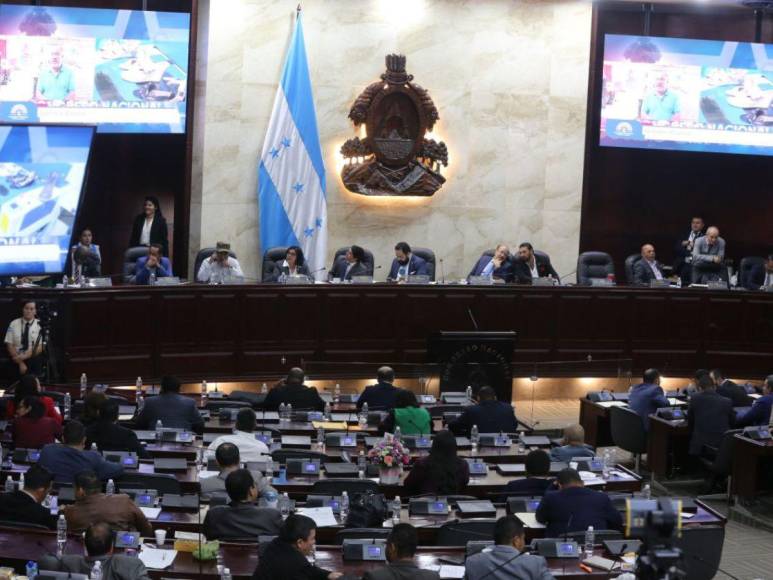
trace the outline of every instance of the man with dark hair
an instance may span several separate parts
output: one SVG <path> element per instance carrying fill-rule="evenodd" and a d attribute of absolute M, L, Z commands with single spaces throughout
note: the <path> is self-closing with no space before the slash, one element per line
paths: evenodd
<path fill-rule="evenodd" d="M 506 244 L 500 243 L 495 248 L 493 256 L 485 254 L 482 255 L 473 267 L 467 277 L 469 282 L 471 277 L 481 277 L 511 283 L 514 279 L 513 263 L 511 262 L 509 249 Z"/>
<path fill-rule="evenodd" d="M 46 555 L 38 561 L 40 571 L 54 571 L 84 574 L 89 575 L 96 561 L 102 562 L 102 580 L 149 580 L 148 573 L 140 558 L 119 554 L 113 554 L 114 544 L 114 535 L 109 525 L 103 522 L 91 524 L 86 530 L 84 541 L 86 556 L 80 555 L 66 555 L 59 558 L 53 555 Z"/>
<path fill-rule="evenodd" d="M 449 425 L 449 429 L 457 436 L 469 436 L 473 426 L 477 425 L 479 433 L 513 433 L 517 431 L 518 424 L 513 407 L 509 404 L 497 400 L 495 390 L 489 386 L 482 386 L 478 392 L 478 404 L 465 407 L 460 416 Z"/>
<path fill-rule="evenodd" d="M 329 279 L 351 280 L 353 276 L 366 276 L 372 274 L 364 262 L 365 258 L 365 250 L 356 244 L 349 247 L 344 255 L 338 257 L 329 272 Z"/>
<path fill-rule="evenodd" d="M 275 580 L 279 579 L 296 580 L 335 580 L 341 577 L 341 573 L 333 572 L 320 568 L 310 563 L 306 557 L 314 551 L 316 535 L 316 525 L 313 519 L 306 516 L 293 514 L 288 517 L 281 526 L 279 536 L 266 545 L 259 555 L 258 564 L 252 576 L 252 580 Z"/>
<path fill-rule="evenodd" d="M 294 410 L 312 410 L 323 411 L 325 406 L 324 402 L 314 387 L 308 387 L 304 385 L 305 375 L 304 371 L 298 367 L 294 367 L 289 371 L 288 375 L 283 384 L 275 386 L 268 394 L 264 402 L 264 409 L 271 411 L 276 411 L 282 403 L 287 404 L 291 404 Z"/>
<path fill-rule="evenodd" d="M 168 258 L 163 256 L 163 247 L 159 244 L 151 244 L 148 248 L 148 255 L 140 257 L 135 264 L 135 271 L 133 279 L 133 283 L 137 285 L 149 285 L 152 273 L 157 278 L 173 276 L 171 264 Z"/>
<path fill-rule="evenodd" d="M 733 407 L 745 407 L 750 406 L 752 402 L 743 387 L 724 377 L 721 369 L 715 368 L 710 373 L 716 388 L 716 393 L 721 396 L 730 399 Z"/>
<path fill-rule="evenodd" d="M 422 569 L 414 563 L 414 557 L 418 543 L 418 535 L 416 529 L 411 524 L 401 523 L 393 527 L 387 539 L 386 554 L 388 566 L 375 570 L 366 572 L 362 580 L 431 580 L 438 579 L 440 575 L 436 572 Z"/>
<path fill-rule="evenodd" d="M 643 377 L 643 382 L 633 387 L 630 394 L 629 405 L 641 418 L 646 432 L 649 428 L 649 415 L 653 414 L 659 408 L 669 406 L 669 402 L 660 386 L 660 372 L 656 369 L 652 368 L 645 371 Z"/>
<path fill-rule="evenodd" d="M 0 494 L 0 520 L 23 523 L 30 523 L 45 526 L 51 529 L 55 529 L 57 520 L 42 504 L 52 487 L 52 477 L 50 472 L 38 464 L 33 464 L 25 474 L 24 488 Z"/>
<path fill-rule="evenodd" d="M 256 507 L 254 503 L 258 496 L 258 492 L 252 474 L 247 469 L 236 469 L 228 475 L 225 482 L 226 490 L 231 501 L 229 505 L 212 507 L 207 513 L 203 523 L 202 531 L 208 540 L 229 540 L 248 539 L 254 542 L 260 535 L 277 535 L 282 522 L 282 516 L 277 509 Z"/>
<path fill-rule="evenodd" d="M 215 458 L 220 469 L 218 474 L 210 477 L 200 478 L 201 493 L 210 497 L 214 492 L 224 492 L 226 489 L 226 481 L 228 476 L 233 472 L 240 468 L 240 451 L 236 444 L 232 442 L 223 442 L 217 446 L 215 453 Z M 277 492 L 270 484 L 269 479 L 264 477 L 261 472 L 251 469 L 251 473 L 260 497 L 269 491 Z"/>
<path fill-rule="evenodd" d="M 466 576 L 467 580 L 509 580 L 513 579 L 526 580 L 552 580 L 553 576 L 549 570 L 545 558 L 535 555 L 523 554 L 525 539 L 523 524 L 513 515 L 502 516 L 497 520 L 494 529 L 494 540 L 496 545 L 489 551 L 484 551 L 469 557 L 465 562 Z"/>
<path fill-rule="evenodd" d="M 90 424 L 86 429 L 86 448 L 90 447 L 92 443 L 96 443 L 97 447 L 100 451 L 124 451 L 136 453 L 141 458 L 147 458 L 151 456 L 140 443 L 135 432 L 118 424 L 119 416 L 119 404 L 117 400 L 108 398 L 100 405 L 98 420 Z"/>
<path fill-rule="evenodd" d="M 746 288 L 749 290 L 769 289 L 773 287 L 773 253 L 769 253 L 764 263 L 756 264 L 751 270 L 746 280 Z"/>
<path fill-rule="evenodd" d="M 204 422 L 193 399 L 180 394 L 180 381 L 174 376 L 163 376 L 161 383 L 161 390 L 158 396 L 148 398 L 141 413 L 137 418 L 136 425 L 137 429 L 154 429 L 158 420 L 162 421 L 163 427 L 172 428 L 179 428 L 199 434 L 203 433 Z"/>
<path fill-rule="evenodd" d="M 397 395 L 402 389 L 394 386 L 395 374 L 393 369 L 388 366 L 382 366 L 377 371 L 377 383 L 366 387 L 358 399 L 356 404 L 358 411 L 367 402 L 370 410 L 378 409 L 389 410 L 394 408 Z"/>
<path fill-rule="evenodd" d="M 415 275 L 429 275 L 428 263 L 422 258 L 412 253 L 411 248 L 407 242 L 398 242 L 395 246 L 395 258 L 391 265 L 388 280 L 405 280 L 407 277 Z"/>
<path fill-rule="evenodd" d="M 676 243 L 675 252 L 676 259 L 674 265 L 674 272 L 681 278 L 684 285 L 688 285 L 692 280 L 692 252 L 696 240 L 704 235 L 705 229 L 705 223 L 702 217 L 696 216 L 691 219 L 691 226 L 688 235 Z"/>
<path fill-rule="evenodd" d="M 108 462 L 96 451 L 85 451 L 85 429 L 79 421 L 70 421 L 65 425 L 61 444 L 51 444 L 44 447 L 41 452 L 38 464 L 47 469 L 52 473 L 55 482 L 59 484 L 69 484 L 73 482 L 74 475 L 87 470 L 93 470 L 101 481 L 105 481 L 111 478 L 115 478 L 123 473 L 123 467 L 119 464 Z"/>
<path fill-rule="evenodd" d="M 534 278 L 547 277 L 551 277 L 558 282 L 560 282 L 560 277 L 553 267 L 548 256 L 544 254 L 536 254 L 531 243 L 525 241 L 519 245 L 517 259 L 514 260 L 515 282 L 530 284 Z"/>
<path fill-rule="evenodd" d="M 75 476 L 75 503 L 64 508 L 63 512 L 67 521 L 69 529 L 76 530 L 86 529 L 92 522 L 98 521 L 107 523 L 114 531 L 129 530 L 136 530 L 146 537 L 153 537 L 153 529 L 145 516 L 128 495 L 119 493 L 109 496 L 102 493 L 102 483 L 94 471 L 82 471 Z"/>
<path fill-rule="evenodd" d="M 756 425 L 759 426 L 769 424 L 773 407 L 773 375 L 768 375 L 763 384 L 763 395 L 755 401 L 750 410 L 736 419 L 735 426 L 739 428 Z"/>
<path fill-rule="evenodd" d="M 235 444 L 238 448 L 243 462 L 255 462 L 270 459 L 270 452 L 268 446 L 263 442 L 256 439 L 254 433 L 256 425 L 256 414 L 251 408 L 246 407 L 239 410 L 236 420 L 235 429 L 233 434 L 223 435 L 216 438 L 209 446 L 206 453 L 207 460 L 215 457 L 215 451 L 222 444 L 227 442 Z"/>
<path fill-rule="evenodd" d="M 568 426 L 564 430 L 563 445 L 550 450 L 550 456 L 551 460 L 557 462 L 568 462 L 577 457 L 591 457 L 595 456 L 595 452 L 592 447 L 584 443 L 585 432 L 583 427 L 578 424 Z"/>
<path fill-rule="evenodd" d="M 730 429 L 735 419 L 732 400 L 719 394 L 711 377 L 704 375 L 698 381 L 698 392 L 691 397 L 687 411 L 688 427 L 691 434 L 689 445 L 689 455 L 700 456 L 704 445 L 718 447 L 725 432 Z"/>
<path fill-rule="evenodd" d="M 542 496 L 554 483 L 554 479 L 550 477 L 550 472 L 551 462 L 550 457 L 546 451 L 539 449 L 529 452 L 525 460 L 526 478 L 517 479 L 509 482 L 505 489 L 506 492 L 524 496 Z"/>
<path fill-rule="evenodd" d="M 561 471 L 558 476 L 559 491 L 546 493 L 537 509 L 536 516 L 537 521 L 546 525 L 545 537 L 558 537 L 569 532 L 586 530 L 591 525 L 596 530 L 623 530 L 622 518 L 607 494 L 586 488 L 577 470 L 567 468 Z"/>
<path fill-rule="evenodd" d="M 72 261 L 72 277 L 75 282 L 79 282 L 83 276 L 89 278 L 101 276 L 99 257 L 94 253 L 83 247 L 79 247 L 73 252 Z"/>

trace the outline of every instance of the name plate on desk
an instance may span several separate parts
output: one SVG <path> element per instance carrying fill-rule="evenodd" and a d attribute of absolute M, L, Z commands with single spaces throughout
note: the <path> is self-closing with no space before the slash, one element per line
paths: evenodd
<path fill-rule="evenodd" d="M 543 287 L 551 287 L 557 285 L 557 280 L 553 278 L 547 277 L 539 277 L 535 278 L 532 278 L 531 282 L 532 286 Z"/>
<path fill-rule="evenodd" d="M 612 287 L 616 285 L 614 281 L 606 278 L 590 278 L 590 285 L 594 287 Z"/>
<path fill-rule="evenodd" d="M 373 276 L 352 276 L 351 280 L 352 284 L 369 285 L 373 283 Z"/>
<path fill-rule="evenodd" d="M 112 279 L 109 277 L 95 277 L 88 279 L 87 287 L 112 287 Z"/>
<path fill-rule="evenodd" d="M 469 285 L 477 285 L 482 286 L 493 285 L 494 282 L 492 278 L 488 276 L 470 276 L 469 281 Z"/>
<path fill-rule="evenodd" d="M 720 280 L 711 280 L 707 282 L 707 288 L 710 290 L 727 290 L 728 286 L 727 282 Z"/>
<path fill-rule="evenodd" d="M 652 279 L 649 284 L 650 288 L 669 288 L 671 285 L 669 280 L 667 279 Z"/>
<path fill-rule="evenodd" d="M 168 276 L 162 277 L 156 279 L 155 285 L 160 286 L 173 286 L 180 285 L 181 281 L 179 277 L 175 276 Z"/>
<path fill-rule="evenodd" d="M 284 278 L 283 283 L 287 285 L 310 285 L 314 284 L 314 280 L 307 276 L 301 275 L 296 276 L 288 276 Z"/>
<path fill-rule="evenodd" d="M 410 275 L 406 277 L 406 284 L 414 284 L 425 285 L 430 283 L 430 275 L 420 275 Z"/>

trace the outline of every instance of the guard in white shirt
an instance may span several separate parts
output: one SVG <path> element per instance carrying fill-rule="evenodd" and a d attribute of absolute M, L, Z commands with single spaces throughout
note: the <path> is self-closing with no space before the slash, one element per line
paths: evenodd
<path fill-rule="evenodd" d="M 39 376 L 43 370 L 43 349 L 40 324 L 36 317 L 36 302 L 28 301 L 23 304 L 23 315 L 11 322 L 7 330 L 5 340 L 6 346 L 9 356 L 18 369 L 19 376 L 29 373 Z"/>
<path fill-rule="evenodd" d="M 208 258 L 202 262 L 197 275 L 197 280 L 203 283 L 220 284 L 243 280 L 244 275 L 238 261 L 236 258 L 229 256 L 230 248 L 230 244 L 223 242 L 217 242 L 215 252 Z"/>

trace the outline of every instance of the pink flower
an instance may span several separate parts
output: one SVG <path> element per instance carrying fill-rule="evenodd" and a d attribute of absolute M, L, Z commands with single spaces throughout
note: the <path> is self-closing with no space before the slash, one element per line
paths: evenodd
<path fill-rule="evenodd" d="M 389 455 L 388 455 L 384 457 L 384 463 L 387 465 L 385 466 L 391 467 L 393 463 L 393 457 Z"/>

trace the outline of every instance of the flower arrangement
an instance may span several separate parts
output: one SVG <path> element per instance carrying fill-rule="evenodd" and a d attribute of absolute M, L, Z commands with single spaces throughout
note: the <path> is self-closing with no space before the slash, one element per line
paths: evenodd
<path fill-rule="evenodd" d="M 376 444 L 368 453 L 368 459 L 370 463 L 389 468 L 396 467 L 409 464 L 410 460 L 409 450 L 399 441 L 390 436 L 387 436 Z"/>

